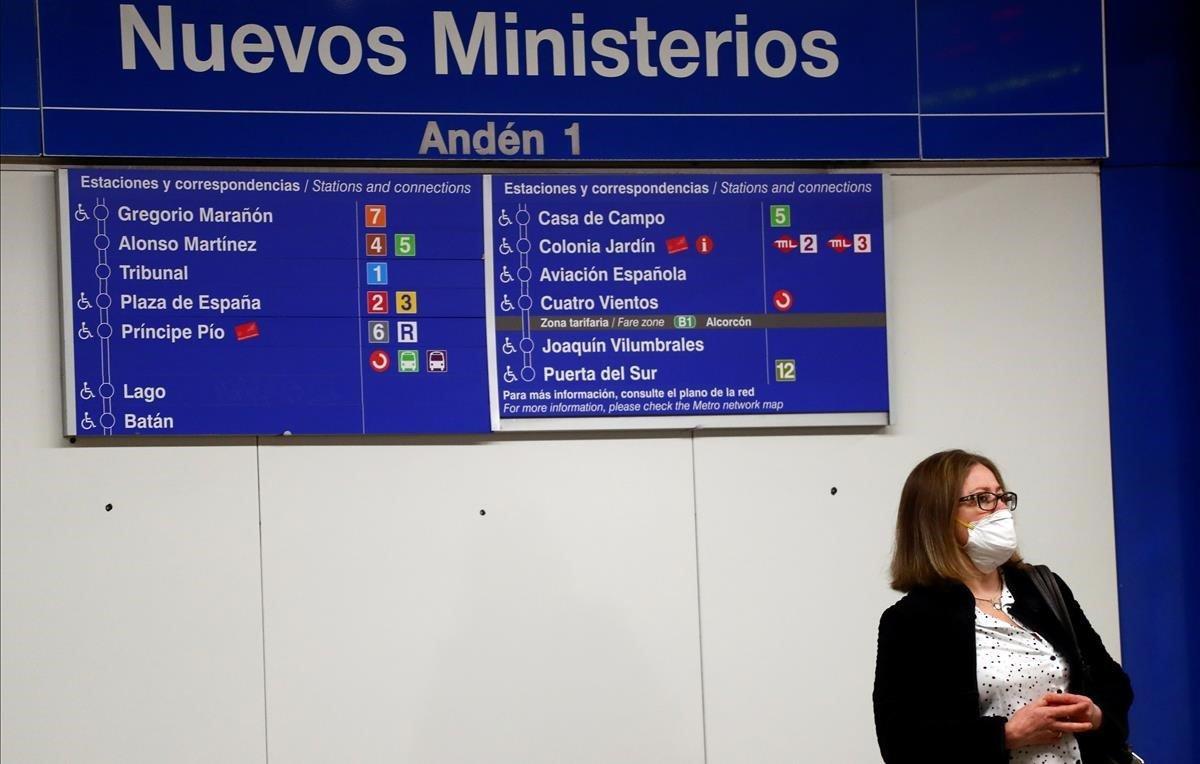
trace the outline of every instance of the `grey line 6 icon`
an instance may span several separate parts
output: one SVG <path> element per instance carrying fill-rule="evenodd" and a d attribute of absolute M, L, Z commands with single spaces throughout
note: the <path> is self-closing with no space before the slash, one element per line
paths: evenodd
<path fill-rule="evenodd" d="M 373 344 L 387 344 L 391 342 L 390 322 L 386 320 L 373 320 L 367 322 L 368 334 L 368 343 Z M 396 343 L 412 344 L 418 342 L 418 322 L 410 320 L 396 321 Z"/>

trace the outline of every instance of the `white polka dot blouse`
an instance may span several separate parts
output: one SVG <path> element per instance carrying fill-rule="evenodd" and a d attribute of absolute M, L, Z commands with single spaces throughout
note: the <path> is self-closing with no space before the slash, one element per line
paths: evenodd
<path fill-rule="evenodd" d="M 1049 693 L 1067 691 L 1070 670 L 1063 657 L 1041 636 L 1019 624 L 1014 626 L 976 607 L 975 616 L 976 667 L 981 715 L 1010 718 L 1022 707 Z M 1082 755 L 1074 735 L 1068 733 L 1053 744 L 1020 748 L 1010 752 L 1010 762 L 1017 764 L 1079 764 Z M 1005 582 L 1001 595 L 1001 610 L 1011 618 L 1010 610 L 1015 600 Z"/>

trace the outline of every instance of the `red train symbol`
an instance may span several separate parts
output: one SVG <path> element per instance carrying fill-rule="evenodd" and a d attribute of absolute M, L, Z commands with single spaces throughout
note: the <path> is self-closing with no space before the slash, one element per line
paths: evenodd
<path fill-rule="evenodd" d="M 852 246 L 850 238 L 844 235 L 837 235 L 830 238 L 827 242 L 828 246 L 837 252 L 844 252 L 850 250 Z"/>
<path fill-rule="evenodd" d="M 775 239 L 772 243 L 775 248 L 780 251 L 785 253 L 789 253 L 798 248 L 799 244 L 798 240 L 793 236 L 785 234 Z"/>

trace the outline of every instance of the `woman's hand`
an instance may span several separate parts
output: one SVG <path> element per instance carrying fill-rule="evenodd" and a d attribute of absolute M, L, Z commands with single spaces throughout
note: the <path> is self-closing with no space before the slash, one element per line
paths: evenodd
<path fill-rule="evenodd" d="M 1011 749 L 1037 745 L 1051 744 L 1062 738 L 1063 733 L 1082 733 L 1096 728 L 1099 723 L 1099 708 L 1088 698 L 1078 695 L 1058 693 L 1050 693 L 1018 710 L 1005 725 L 1006 746 Z M 1097 721 L 1094 727 L 1091 718 L 1094 709 Z"/>
<path fill-rule="evenodd" d="M 1088 731 L 1099 729 L 1102 722 L 1102 710 L 1089 698 L 1083 695 L 1064 693 L 1047 694 L 1044 698 L 1049 704 L 1073 705 L 1081 703 L 1086 705 L 1085 711 L 1077 716 L 1073 716 L 1069 721 L 1078 722 L 1086 721 L 1092 725 Z"/>

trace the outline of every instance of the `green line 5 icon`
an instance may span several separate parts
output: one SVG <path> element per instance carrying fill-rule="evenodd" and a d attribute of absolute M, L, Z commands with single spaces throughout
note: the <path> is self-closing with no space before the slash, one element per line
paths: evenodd
<path fill-rule="evenodd" d="M 394 235 L 394 252 L 397 257 L 407 257 L 416 256 L 416 239 L 415 234 L 407 233 L 398 233 Z"/>
<path fill-rule="evenodd" d="M 784 205 L 769 205 L 770 227 L 791 227 L 791 212 L 790 205 Z"/>

